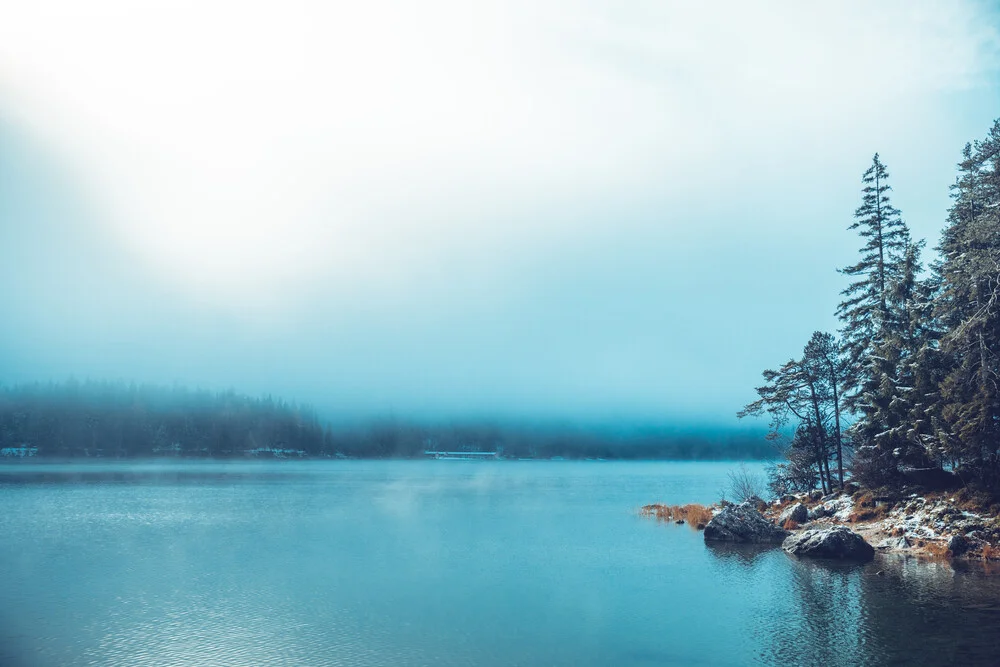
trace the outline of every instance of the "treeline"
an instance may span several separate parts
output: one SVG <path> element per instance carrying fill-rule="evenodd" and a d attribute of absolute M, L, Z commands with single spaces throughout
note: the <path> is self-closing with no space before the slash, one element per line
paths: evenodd
<path fill-rule="evenodd" d="M 935 255 L 926 270 L 920 257 L 926 243 L 912 239 L 900 211 L 891 204 L 889 172 L 877 153 L 862 177 L 862 201 L 849 228 L 859 235 L 862 245 L 856 262 L 839 270 L 851 279 L 836 312 L 842 324 L 838 336 L 816 331 L 799 357 L 764 373 L 765 383 L 756 389 L 759 398 L 740 411 L 739 416 L 768 414 L 771 421 L 770 439 L 784 441 L 788 458 L 771 472 L 773 492 L 821 487 L 826 490 L 843 485 L 845 470 L 861 483 L 873 487 L 900 484 L 913 469 L 954 471 L 961 480 L 1000 492 L 1000 123 L 997 119 L 986 138 L 965 145 L 951 191 L 952 202 Z"/>
<path fill-rule="evenodd" d="M 129 457 L 184 456 L 228 457 L 266 450 L 280 450 L 314 456 L 332 452 L 331 436 L 311 410 L 270 398 L 252 398 L 231 392 L 190 391 L 183 388 L 103 382 L 70 382 L 60 384 L 32 384 L 0 389 L 0 446 L 7 456 L 78 457 Z"/>
<path fill-rule="evenodd" d="M 428 425 L 394 419 L 378 419 L 360 425 L 335 427 L 322 423 L 311 409 L 270 398 L 252 398 L 231 392 L 190 391 L 182 388 L 102 382 L 64 383 L 0 387 L 0 454 L 6 457 L 74 458 L 79 457 L 262 457 L 266 458 L 327 457 L 376 458 L 424 456 L 424 451 L 497 451 L 507 458 L 702 459 L 766 458 L 774 449 L 753 433 L 680 433 L 649 429 L 617 433 L 610 430 L 566 427 L 535 428 L 479 423 Z"/>
<path fill-rule="evenodd" d="M 704 460 L 742 459 L 763 459 L 774 456 L 774 447 L 760 440 L 759 434 L 746 432 L 714 431 L 679 433 L 655 428 L 632 430 L 622 433 L 607 429 L 566 426 L 537 427 L 474 423 L 439 425 L 418 424 L 395 420 L 382 420 L 354 428 L 334 431 L 334 438 L 338 451 L 350 456 L 405 457 L 423 456 L 425 451 L 496 451 L 506 458 L 639 459 Z"/>

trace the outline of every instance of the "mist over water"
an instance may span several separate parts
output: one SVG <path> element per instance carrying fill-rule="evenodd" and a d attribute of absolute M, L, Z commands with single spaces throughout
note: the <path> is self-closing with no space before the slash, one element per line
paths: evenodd
<path fill-rule="evenodd" d="M 730 463 L 348 461 L 344 462 L 95 464 L 93 472 L 134 471 L 130 483 L 99 481 L 67 484 L 26 482 L 25 475 L 51 466 L 0 470 L 1 517 L 0 658 L 10 665 L 170 665 L 305 664 L 318 665 L 649 665 L 672 664 L 878 665 L 988 661 L 998 647 L 1000 582 L 977 572 L 880 558 L 867 566 L 842 566 L 795 560 L 777 549 L 708 547 L 694 529 L 642 519 L 635 511 L 645 502 L 711 502 L 725 484 Z M 61 465 L 63 472 L 87 471 L 86 464 Z"/>
<path fill-rule="evenodd" d="M 876 150 L 892 168 L 892 196 L 914 241 L 938 242 L 963 146 L 992 122 L 1000 105 L 1000 5 L 991 0 L 865 2 L 606 0 L 369 0 L 365 2 L 191 0 L 0 1 L 0 667 L 201 665 L 536 666 L 995 664 L 1000 653 L 1000 577 L 982 568 L 886 558 L 859 567 L 795 560 L 780 550 L 705 544 L 699 531 L 639 516 L 645 503 L 713 503 L 725 494 L 732 458 L 761 460 L 776 453 L 760 420 L 735 421 L 767 369 L 794 354 L 813 331 L 837 331 L 836 304 L 850 278 L 836 271 L 857 261 L 858 177 Z M 837 453 L 852 421 L 832 379 Z M 810 382 L 817 458 L 827 460 L 819 395 Z M 428 460 L 436 452 L 476 452 L 479 461 Z M 893 376 L 900 395 L 929 396 Z"/>

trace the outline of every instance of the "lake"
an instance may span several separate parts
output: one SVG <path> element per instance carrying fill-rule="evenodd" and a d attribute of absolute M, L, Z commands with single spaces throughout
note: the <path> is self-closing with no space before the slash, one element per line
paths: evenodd
<path fill-rule="evenodd" d="M 795 560 L 777 549 L 709 548 L 694 529 L 639 517 L 637 507 L 650 502 L 713 502 L 725 484 L 732 463 L 489 461 L 312 461 L 308 462 L 16 464 L 0 466 L 0 665 L 350 665 L 381 666 L 424 665 L 845 665 L 994 663 L 1000 647 L 1000 574 L 884 556 L 862 567 Z"/>

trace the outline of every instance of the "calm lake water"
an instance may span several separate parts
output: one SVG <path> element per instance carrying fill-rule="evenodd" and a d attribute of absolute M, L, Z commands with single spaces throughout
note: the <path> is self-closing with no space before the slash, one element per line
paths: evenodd
<path fill-rule="evenodd" d="M 712 502 L 734 463 L 586 462 L 337 461 L 324 462 L 37 465 L 0 466 L 0 665 L 367 665 L 780 665 L 996 664 L 1000 643 L 1000 576 L 893 558 L 858 567 L 798 561 L 777 550 L 708 548 L 694 530 L 638 517 L 636 509 L 647 502 Z"/>

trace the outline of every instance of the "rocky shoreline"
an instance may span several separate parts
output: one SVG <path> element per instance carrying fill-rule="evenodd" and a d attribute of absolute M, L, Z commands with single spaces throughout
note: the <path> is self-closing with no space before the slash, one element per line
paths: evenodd
<path fill-rule="evenodd" d="M 972 561 L 1000 561 L 1000 522 L 996 510 L 964 491 L 923 493 L 911 492 L 875 492 L 848 485 L 847 489 L 827 494 L 818 491 L 785 496 L 770 503 L 756 498 L 738 505 L 723 501 L 708 507 L 695 505 L 673 506 L 659 504 L 647 505 L 640 510 L 643 515 L 680 523 L 689 522 L 694 528 L 703 529 L 706 541 L 715 541 L 781 544 L 787 552 L 795 555 L 868 561 L 875 552 L 910 555 L 921 558 Z"/>

